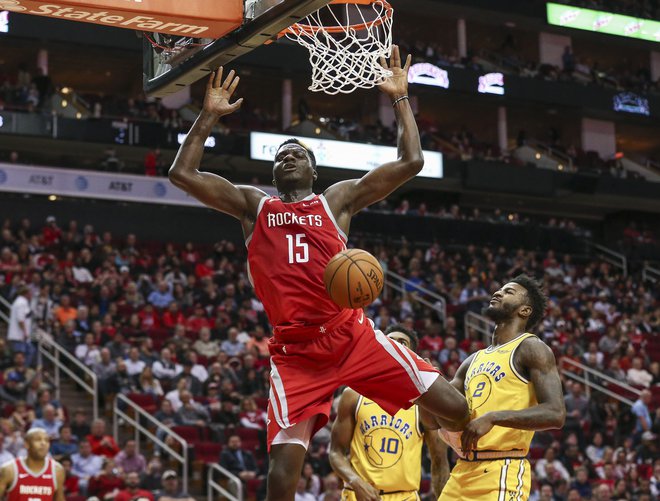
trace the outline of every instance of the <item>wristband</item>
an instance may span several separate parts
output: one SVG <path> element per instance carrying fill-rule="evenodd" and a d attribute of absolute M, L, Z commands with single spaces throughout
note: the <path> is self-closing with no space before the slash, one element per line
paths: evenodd
<path fill-rule="evenodd" d="M 408 95 L 404 95 L 398 98 L 393 101 L 392 106 L 395 107 L 396 105 L 397 104 L 403 100 L 405 100 L 409 99 L 409 97 Z"/>

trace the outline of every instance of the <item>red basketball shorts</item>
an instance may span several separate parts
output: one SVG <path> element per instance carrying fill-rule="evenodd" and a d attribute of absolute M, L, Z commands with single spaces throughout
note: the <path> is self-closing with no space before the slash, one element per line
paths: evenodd
<path fill-rule="evenodd" d="M 392 416 L 401 408 L 409 408 L 415 400 L 427 390 L 440 374 L 436 369 L 407 348 L 388 338 L 380 331 L 374 330 L 372 321 L 365 317 L 362 310 L 349 311 L 340 314 L 339 321 L 330 321 L 324 326 L 314 328 L 320 330 L 320 336 L 308 341 L 287 343 L 287 339 L 296 339 L 295 333 L 278 336 L 278 340 L 272 339 L 269 346 L 271 355 L 271 385 L 268 412 L 268 447 L 280 432 L 316 417 L 310 436 L 327 424 L 334 393 L 338 387 L 345 385 L 376 402 Z"/>

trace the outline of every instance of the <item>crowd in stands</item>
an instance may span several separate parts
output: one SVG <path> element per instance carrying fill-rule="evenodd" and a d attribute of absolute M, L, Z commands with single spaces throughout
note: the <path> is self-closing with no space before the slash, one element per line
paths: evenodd
<path fill-rule="evenodd" d="M 61 228 L 52 216 L 45 223 L 5 220 L 0 235 L 0 293 L 12 302 L 18 314 L 27 307 L 34 332 L 51 336 L 99 376 L 102 411 L 111 409 L 114 395 L 124 394 L 192 443 L 194 460 L 220 463 L 245 481 L 249 494 L 262 496 L 267 465 L 264 446 L 269 379 L 268 344 L 270 328 L 262 306 L 248 283 L 242 246 L 226 241 L 209 246 L 142 243 L 134 234 L 115 236 L 71 220 Z M 420 332 L 420 355 L 430 358 L 449 379 L 468 355 L 488 342 L 478 331 L 463 328 L 465 312 L 479 313 L 505 278 L 524 272 L 543 278 L 551 301 L 539 334 L 552 347 L 560 363 L 578 362 L 643 391 L 625 395 L 635 401 L 632 408 L 564 378 L 568 418 L 564 431 L 537 434 L 530 454 L 535 466 L 533 500 L 653 500 L 660 488 L 660 457 L 657 448 L 660 425 L 660 297 L 658 287 L 621 274 L 613 266 L 598 259 L 556 254 L 553 250 L 478 247 L 470 244 L 452 252 L 437 244 L 422 246 L 404 242 L 398 246 L 360 242 L 386 268 L 406 277 L 404 295 L 389 290 L 367 309 L 379 329 L 398 321 Z M 34 425 L 45 428 L 53 439 L 52 452 L 67 468 L 67 488 L 69 495 L 94 495 L 101 499 L 130 499 L 130 492 L 160 490 L 155 499 L 180 489 L 180 472 L 171 468 L 168 453 L 159 446 L 148 449 L 149 457 L 138 453 L 133 439 L 119 445 L 108 435 L 102 418 L 91 423 L 85 412 L 72 413 L 53 397 L 53 387 L 34 355 L 33 346 L 11 329 L 7 341 L 0 341 L 2 425 L 1 458 L 22 454 L 22 432 Z M 314 438 L 300 486 L 300 501 L 339 499 L 339 482 L 327 460 L 328 426 Z M 423 286 L 445 299 L 446 316 L 420 305 L 418 286 Z M 161 430 L 157 435 L 173 448 L 177 445 Z M 452 206 L 451 217 L 472 220 Z M 514 224 L 505 217 L 494 224 Z"/>

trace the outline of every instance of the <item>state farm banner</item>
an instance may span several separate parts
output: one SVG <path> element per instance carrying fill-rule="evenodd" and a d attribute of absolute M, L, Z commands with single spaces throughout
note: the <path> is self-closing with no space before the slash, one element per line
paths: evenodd
<path fill-rule="evenodd" d="M 133 202 L 202 207 L 199 202 L 171 184 L 167 178 L 150 177 L 117 173 L 108 173 L 0 163 L 0 192 L 8 192 L 104 199 Z M 258 186 L 263 190 L 275 194 L 274 187 Z"/>
<path fill-rule="evenodd" d="M 4 10 L 18 13 L 36 15 L 59 19 L 92 23 L 141 31 L 158 32 L 202 38 L 219 38 L 239 27 L 243 21 L 243 0 L 222 0 L 220 9 L 218 0 L 199 0 L 191 1 L 169 0 L 64 0 L 49 2 L 34 0 L 0 0 L 0 11 Z"/>

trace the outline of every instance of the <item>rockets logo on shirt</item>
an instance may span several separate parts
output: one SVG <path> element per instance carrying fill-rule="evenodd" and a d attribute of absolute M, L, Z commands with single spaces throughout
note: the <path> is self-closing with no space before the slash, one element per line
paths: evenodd
<path fill-rule="evenodd" d="M 323 220 L 322 216 L 318 214 L 298 215 L 292 212 L 283 212 L 281 213 L 271 213 L 267 214 L 267 225 L 269 228 L 274 227 L 292 225 L 308 226 L 323 227 Z"/>

